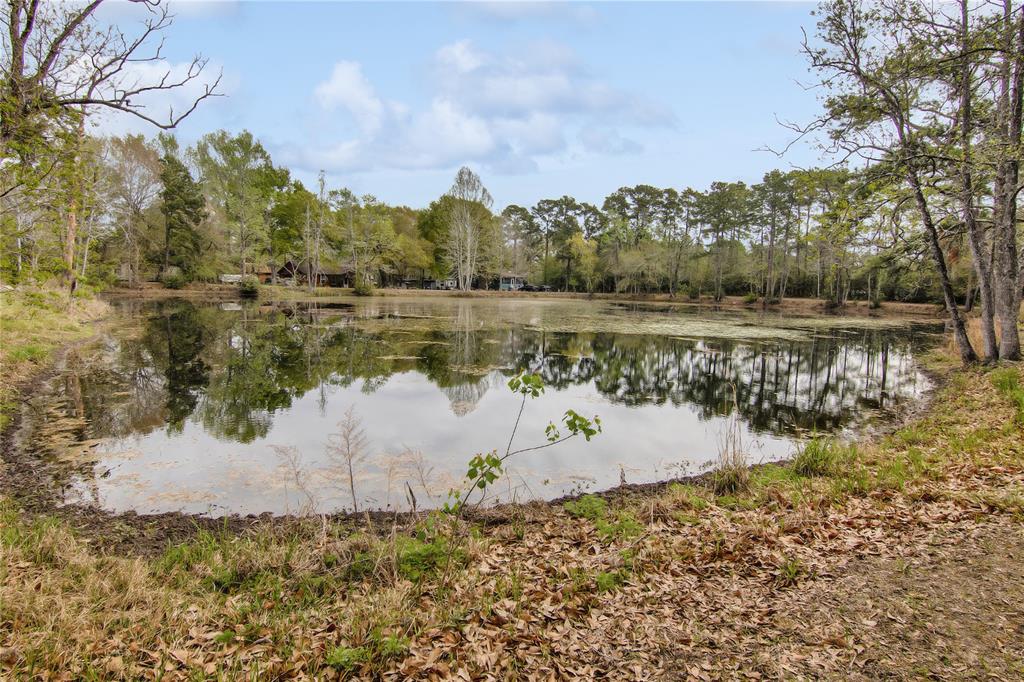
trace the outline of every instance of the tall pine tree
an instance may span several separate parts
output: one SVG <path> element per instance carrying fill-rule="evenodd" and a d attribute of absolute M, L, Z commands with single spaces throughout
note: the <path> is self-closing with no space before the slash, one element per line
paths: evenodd
<path fill-rule="evenodd" d="M 191 279 L 194 275 L 199 261 L 200 243 L 198 227 L 206 217 L 205 202 L 199 185 L 194 181 L 185 165 L 173 155 L 167 154 L 161 159 L 162 169 L 160 178 L 163 184 L 161 209 L 165 220 L 165 236 L 163 266 L 164 274 L 173 266 L 179 268 L 186 279 Z"/>

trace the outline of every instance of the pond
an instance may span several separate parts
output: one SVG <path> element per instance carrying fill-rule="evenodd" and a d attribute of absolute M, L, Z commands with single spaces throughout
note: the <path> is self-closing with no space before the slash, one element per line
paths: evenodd
<path fill-rule="evenodd" d="M 506 448 L 520 403 L 505 384 L 523 370 L 540 374 L 547 390 L 527 403 L 515 438 L 514 448 L 545 443 L 545 427 L 569 409 L 602 419 L 604 432 L 589 442 L 579 439 L 516 457 L 492 493 L 495 500 L 534 499 L 694 474 L 713 462 L 729 425 L 739 429 L 753 463 L 787 457 L 806 434 L 855 430 L 871 419 L 907 408 L 930 387 L 914 358 L 935 342 L 942 327 L 891 319 L 783 316 L 779 314 L 562 299 L 383 297 L 342 302 L 196 303 L 183 300 L 116 303 L 124 320 L 100 341 L 69 356 L 59 374 L 27 403 L 18 442 L 43 461 L 63 463 L 49 468 L 62 501 L 94 504 L 113 511 L 179 511 L 209 515 L 409 508 L 440 506 L 473 454 Z M 351 481 L 342 443 L 355 441 Z"/>

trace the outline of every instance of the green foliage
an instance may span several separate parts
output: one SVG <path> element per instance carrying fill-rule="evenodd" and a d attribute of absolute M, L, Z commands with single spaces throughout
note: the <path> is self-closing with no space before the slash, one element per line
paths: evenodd
<path fill-rule="evenodd" d="M 396 566 L 399 575 L 412 582 L 418 582 L 437 571 L 446 562 L 449 552 L 448 539 L 437 537 L 404 537 L 396 538 L 395 546 Z M 456 559 L 461 560 L 463 553 L 458 550 Z"/>
<path fill-rule="evenodd" d="M 49 354 L 48 350 L 41 345 L 37 344 L 29 344 L 17 347 L 10 351 L 8 357 L 11 361 L 16 362 L 26 361 L 37 362 L 46 358 Z"/>
<path fill-rule="evenodd" d="M 622 586 L 629 574 L 622 570 L 609 572 L 599 572 L 594 575 L 595 586 L 598 592 L 607 592 L 615 590 Z"/>
<path fill-rule="evenodd" d="M 370 661 L 370 651 L 364 647 L 350 647 L 338 646 L 328 651 L 327 655 L 325 656 L 324 663 L 329 666 L 342 671 L 350 672 L 355 670 Z"/>
<path fill-rule="evenodd" d="M 536 398 L 544 393 L 543 381 L 539 375 L 528 373 L 522 373 L 511 378 L 507 384 L 511 391 L 522 396 L 520 407 L 520 413 L 515 422 L 506 453 L 500 456 L 496 450 L 486 454 L 477 454 L 469 462 L 466 478 L 467 488 L 462 490 L 450 490 L 443 509 L 446 513 L 459 514 L 465 509 L 471 495 L 476 491 L 480 491 L 481 499 L 486 488 L 498 480 L 503 471 L 503 464 L 506 459 L 527 450 L 535 450 L 545 448 L 577 436 L 583 436 L 587 442 L 601 431 L 601 421 L 596 416 L 591 419 L 582 416 L 570 409 L 565 412 L 562 422 L 569 435 L 564 436 L 552 422 L 545 429 L 547 444 L 519 450 L 511 450 L 518 426 L 522 411 L 528 398 Z"/>
<path fill-rule="evenodd" d="M 796 584 L 805 572 L 804 566 L 800 560 L 796 558 L 785 557 L 779 567 L 778 581 L 780 585 L 787 586 L 791 586 Z"/>
<path fill-rule="evenodd" d="M 606 518 L 608 509 L 607 504 L 604 499 L 588 493 L 577 500 L 564 503 L 563 508 L 572 516 L 578 518 L 583 518 L 593 521 Z"/>
<path fill-rule="evenodd" d="M 716 468 L 711 474 L 711 480 L 712 488 L 716 496 L 733 495 L 747 491 L 750 485 L 750 473 L 747 465 L 730 463 Z"/>
<path fill-rule="evenodd" d="M 187 278 L 182 273 L 172 273 L 163 277 L 161 281 L 165 288 L 176 290 L 183 288 L 188 282 Z"/>
<path fill-rule="evenodd" d="M 206 217 L 205 200 L 200 187 L 193 179 L 184 163 L 173 155 L 165 155 L 161 161 L 162 169 L 160 176 L 163 187 L 161 194 L 161 209 L 165 223 L 162 262 L 163 269 L 173 267 L 179 268 L 185 279 L 195 273 L 199 266 L 200 244 L 199 226 Z"/>
<path fill-rule="evenodd" d="M 816 476 L 827 476 L 835 472 L 840 460 L 841 446 L 829 439 L 818 437 L 814 437 L 799 448 L 790 465 L 797 474 L 807 477 Z"/>
<path fill-rule="evenodd" d="M 643 531 L 643 527 L 632 513 L 620 509 L 613 520 L 601 519 L 595 520 L 594 525 L 600 536 L 607 542 L 615 540 L 629 539 L 640 535 Z"/>
<path fill-rule="evenodd" d="M 359 278 L 353 288 L 353 293 L 357 296 L 372 296 L 374 293 L 373 285 L 363 278 Z"/>
<path fill-rule="evenodd" d="M 514 377 L 507 382 L 508 387 L 514 392 L 533 398 L 539 397 L 544 391 L 544 387 L 543 382 L 540 376 L 536 374 L 525 373 Z"/>
<path fill-rule="evenodd" d="M 592 522 L 602 539 L 609 542 L 618 539 L 626 539 L 637 536 L 643 532 L 643 527 L 632 513 L 621 509 L 612 518 L 605 500 L 589 493 L 576 500 L 564 503 L 563 508 L 573 517 L 586 519 Z"/>
<path fill-rule="evenodd" d="M 743 298 L 744 304 L 750 305 L 756 303 L 759 298 L 757 294 L 753 292 L 748 292 Z"/>
<path fill-rule="evenodd" d="M 239 290 L 239 294 L 242 298 L 253 299 L 258 298 L 260 286 L 258 278 L 252 277 L 246 277 L 240 281 L 238 288 Z"/>

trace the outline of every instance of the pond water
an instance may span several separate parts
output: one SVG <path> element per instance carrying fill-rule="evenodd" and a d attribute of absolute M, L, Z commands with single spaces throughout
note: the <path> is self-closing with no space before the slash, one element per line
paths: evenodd
<path fill-rule="evenodd" d="M 516 457 L 492 498 L 519 501 L 696 473 L 713 461 L 730 423 L 740 430 L 753 462 L 788 457 L 801 436 L 854 429 L 875 415 L 905 409 L 928 389 L 928 380 L 915 364 L 915 355 L 935 342 L 938 327 L 895 320 L 810 317 L 575 300 L 418 298 L 349 299 L 347 303 L 202 304 L 181 300 L 117 304 L 126 320 L 100 342 L 69 357 L 60 375 L 28 403 L 19 436 L 23 447 L 68 466 L 53 467 L 56 487 L 66 502 L 87 502 L 117 511 L 180 511 L 207 514 L 352 510 L 353 500 L 359 509 L 407 509 L 413 495 L 419 508 L 439 506 L 473 454 L 506 448 L 520 402 L 505 383 L 522 370 L 540 373 L 547 388 L 541 397 L 527 402 L 514 444 L 516 448 L 545 443 L 544 428 L 568 409 L 603 420 L 604 432 L 588 443 L 580 439 Z M 364 440 L 350 475 L 338 447 L 346 432 L 342 423 L 349 410 Z"/>

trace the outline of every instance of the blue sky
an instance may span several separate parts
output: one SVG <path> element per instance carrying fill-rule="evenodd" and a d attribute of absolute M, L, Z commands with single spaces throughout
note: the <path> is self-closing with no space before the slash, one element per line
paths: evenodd
<path fill-rule="evenodd" d="M 704 188 L 714 180 L 757 181 L 770 168 L 814 165 L 816 153 L 800 145 L 781 159 L 759 148 L 784 146 L 792 137 L 775 119 L 807 122 L 819 108 L 800 52 L 801 27 L 812 33 L 814 4 L 759 2 L 549 3 L 249 2 L 169 0 L 177 19 L 167 34 L 165 57 L 176 69 L 198 52 L 209 58 L 213 70 L 223 69 L 223 98 L 206 102 L 177 132 L 184 143 L 216 128 L 253 131 L 280 163 L 309 185 L 322 167 L 332 187 L 346 186 L 393 203 L 421 207 L 444 192 L 461 164 L 479 172 L 499 207 L 567 194 L 596 203 L 620 186 L 646 183 L 661 186 Z M 106 6 L 100 18 L 129 26 L 139 10 L 122 2 Z M 104 133 L 143 129 L 130 121 L 110 119 L 99 126 Z"/>

